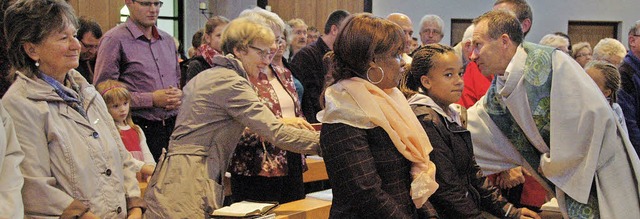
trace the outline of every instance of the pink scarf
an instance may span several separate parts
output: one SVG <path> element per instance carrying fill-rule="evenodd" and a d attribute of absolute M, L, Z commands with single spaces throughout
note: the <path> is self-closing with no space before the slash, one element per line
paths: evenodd
<path fill-rule="evenodd" d="M 420 208 L 435 191 L 439 187 L 434 178 L 436 169 L 434 163 L 430 161 L 429 154 L 433 149 L 425 132 L 402 93 L 396 88 L 383 90 L 363 79 L 355 77 L 343 80 L 329 87 L 325 92 L 326 108 L 318 113 L 318 120 L 324 123 L 342 123 L 359 128 L 370 129 L 378 126 L 383 128 L 388 134 L 398 151 L 407 159 L 413 162 L 411 173 L 413 179 L 410 193 L 416 207 Z"/>

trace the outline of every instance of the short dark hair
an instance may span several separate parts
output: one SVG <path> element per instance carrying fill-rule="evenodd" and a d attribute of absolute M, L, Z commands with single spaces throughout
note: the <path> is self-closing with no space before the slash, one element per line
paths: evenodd
<path fill-rule="evenodd" d="M 82 40 L 85 33 L 90 32 L 93 34 L 96 39 L 100 39 L 102 36 L 102 30 L 100 26 L 95 20 L 88 17 L 83 16 L 79 18 L 78 19 L 79 27 L 77 31 L 77 39 L 81 41 Z"/>
<path fill-rule="evenodd" d="M 524 22 L 524 20 L 528 18 L 530 21 L 532 25 L 533 23 L 533 14 L 531 8 L 527 2 L 526 0 L 497 0 L 494 4 L 494 6 L 499 4 L 504 3 L 510 4 L 514 6 L 514 12 L 517 18 L 520 23 Z M 531 29 L 530 27 L 524 34 L 525 37 Z"/>
<path fill-rule="evenodd" d="M 532 21 L 533 21 L 533 14 L 531 8 L 527 2 L 526 0 L 497 0 L 494 4 L 494 6 L 499 4 L 506 3 L 511 4 L 513 5 L 515 9 L 514 13 L 516 14 L 517 19 L 521 22 L 528 18 Z"/>
<path fill-rule="evenodd" d="M 331 30 L 331 26 L 336 25 L 336 26 L 340 26 L 340 24 L 342 21 L 343 20 L 351 14 L 347 11 L 343 10 L 336 10 L 329 15 L 327 20 L 325 24 L 324 30 L 324 34 L 329 34 Z"/>
<path fill-rule="evenodd" d="M 473 24 L 477 26 L 481 21 L 488 20 L 487 25 L 488 26 L 487 33 L 489 37 L 493 40 L 497 39 L 503 34 L 507 34 L 513 42 L 519 45 L 523 42 L 524 36 L 522 30 L 521 25 L 517 18 L 511 12 L 504 10 L 493 10 L 487 12 L 473 20 Z"/>
<path fill-rule="evenodd" d="M 12 51 L 7 54 L 11 66 L 20 71 L 28 77 L 33 77 L 38 70 L 35 65 L 35 61 L 29 57 L 23 47 L 24 43 L 31 43 L 38 44 L 51 34 L 55 32 L 64 30 L 68 24 L 78 27 L 77 19 L 71 6 L 63 0 L 18 0 L 7 9 L 4 16 L 4 30 L 7 42 L 7 51 Z"/>

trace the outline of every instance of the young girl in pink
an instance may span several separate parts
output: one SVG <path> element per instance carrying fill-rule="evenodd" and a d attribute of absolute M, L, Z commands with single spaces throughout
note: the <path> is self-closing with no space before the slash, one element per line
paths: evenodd
<path fill-rule="evenodd" d="M 102 96 L 107 106 L 109 112 L 114 120 L 115 124 L 119 131 L 123 142 L 126 148 L 132 155 L 135 159 L 138 173 L 138 181 L 145 181 L 153 173 L 156 163 L 150 151 L 146 142 L 146 138 L 140 127 L 134 124 L 132 120 L 129 112 L 131 96 L 125 85 L 120 82 L 113 80 L 107 80 L 95 86 Z"/>

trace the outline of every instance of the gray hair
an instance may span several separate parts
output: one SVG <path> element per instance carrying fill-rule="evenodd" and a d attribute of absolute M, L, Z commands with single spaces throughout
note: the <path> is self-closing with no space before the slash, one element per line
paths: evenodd
<path fill-rule="evenodd" d="M 623 44 L 617 40 L 612 38 L 604 38 L 599 41 L 594 47 L 592 56 L 594 60 L 606 60 L 611 57 L 614 56 L 618 57 L 622 61 L 627 52 Z M 618 66 L 622 63 L 610 63 Z"/>
<path fill-rule="evenodd" d="M 540 40 L 539 44 L 549 46 L 556 48 L 563 46 L 567 46 L 568 48 L 569 42 L 565 37 L 553 34 L 547 34 Z"/>
<path fill-rule="evenodd" d="M 466 43 L 467 41 L 471 41 L 473 37 L 473 33 L 475 28 L 475 24 L 471 24 L 471 25 L 467 27 L 464 33 L 462 38 L 461 43 Z"/>
<path fill-rule="evenodd" d="M 635 22 L 634 23 L 629 30 L 628 35 L 640 35 L 638 32 L 638 29 L 640 29 L 640 20 L 638 20 Z"/>
<path fill-rule="evenodd" d="M 272 12 L 266 10 L 259 7 L 255 7 L 252 9 L 248 9 L 244 10 L 240 13 L 239 17 L 247 17 L 251 19 L 255 19 L 259 22 L 267 24 L 270 27 L 274 27 L 278 29 L 283 32 L 285 31 L 286 26 L 284 21 L 276 14 Z"/>
<path fill-rule="evenodd" d="M 573 45 L 572 46 L 572 57 L 575 59 L 578 54 L 578 52 L 584 48 L 588 48 L 592 53 L 592 49 L 590 44 L 588 43 L 590 42 L 580 42 Z"/>
<path fill-rule="evenodd" d="M 432 14 L 428 14 L 424 16 L 423 16 L 420 22 L 420 27 L 422 27 L 425 23 L 430 22 L 435 22 L 438 26 L 442 35 L 444 35 L 444 22 L 442 18 L 441 18 L 437 15 Z"/>

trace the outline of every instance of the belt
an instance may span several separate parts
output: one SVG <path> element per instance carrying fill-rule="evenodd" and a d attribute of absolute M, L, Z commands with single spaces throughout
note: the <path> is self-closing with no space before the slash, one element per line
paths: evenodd
<path fill-rule="evenodd" d="M 209 150 L 212 148 L 199 145 L 187 144 L 176 144 L 172 141 L 171 140 L 170 145 L 171 145 L 165 156 L 168 157 L 175 155 L 185 155 L 202 156 L 207 157 L 209 154 Z"/>

